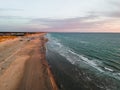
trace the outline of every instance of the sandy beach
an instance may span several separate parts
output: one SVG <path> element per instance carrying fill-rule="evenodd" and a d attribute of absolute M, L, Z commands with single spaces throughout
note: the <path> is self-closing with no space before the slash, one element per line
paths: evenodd
<path fill-rule="evenodd" d="M 45 46 L 46 40 L 47 39 L 43 38 L 44 34 L 35 34 L 30 36 L 24 37 L 20 37 L 13 40 L 9 40 L 7 41 L 1 42 L 0 47 L 0 52 L 1 50 L 0 57 L 0 89 L 3 90 L 58 90 L 58 89 L 51 71 L 45 57 Z"/>

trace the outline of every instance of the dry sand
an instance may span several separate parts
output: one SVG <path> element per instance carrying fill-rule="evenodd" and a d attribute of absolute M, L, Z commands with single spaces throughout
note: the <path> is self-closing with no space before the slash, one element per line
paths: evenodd
<path fill-rule="evenodd" d="M 14 39 L 16 40 L 11 40 L 3 42 L 0 45 L 0 52 L 1 50 L 0 57 L 0 90 L 58 90 L 57 86 L 54 79 L 49 67 L 45 59 L 45 45 L 44 47 L 45 42 L 44 38 L 39 39 L 41 38 L 39 37 L 43 37 L 43 34 L 37 34 L 28 37 L 20 38 Z M 22 39 L 22 42 L 21 40 Z"/>

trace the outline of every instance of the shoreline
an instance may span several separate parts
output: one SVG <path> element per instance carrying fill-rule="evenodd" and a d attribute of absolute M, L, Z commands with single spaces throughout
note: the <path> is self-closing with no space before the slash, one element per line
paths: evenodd
<path fill-rule="evenodd" d="M 42 63 L 47 69 L 48 75 L 50 79 L 53 89 L 54 90 L 59 90 L 57 85 L 53 74 L 50 66 L 49 65 L 47 60 L 46 59 L 46 46 L 45 46 L 48 41 L 48 38 L 45 38 L 44 36 L 40 39 L 44 41 L 42 41 L 42 45 L 43 49 L 42 47 L 43 50 L 41 51 L 44 51 L 43 60 L 42 58 Z"/>
<path fill-rule="evenodd" d="M 0 76 L 0 86 L 2 90 L 36 90 L 58 90 L 58 88 L 53 75 L 46 59 L 46 49 L 45 44 L 47 41 L 44 36 L 46 34 L 42 33 L 44 34 L 37 34 L 27 37 L 28 38 L 34 38 L 29 40 L 23 41 L 19 41 L 20 39 L 17 41 L 15 42 L 25 42 L 23 43 L 22 43 L 22 47 L 17 46 L 16 52 L 18 49 L 18 47 L 21 49 L 13 55 L 13 54 L 12 50 L 10 54 L 12 54 L 10 58 L 7 59 L 5 63 L 2 64 L 6 65 L 9 61 L 11 61 L 7 67 L 8 68 L 5 68 L 3 73 Z M 16 46 L 13 46 L 14 44 L 11 46 L 6 46 L 8 47 L 12 47 L 14 48 Z M 0 64 L 2 65 L 1 63 L 5 61 L 3 59 Z M 3 45 L 1 47 L 5 46 L 3 42 L 2 41 Z M 12 40 L 8 42 L 10 43 Z M 7 53 L 7 50 L 6 51 Z"/>

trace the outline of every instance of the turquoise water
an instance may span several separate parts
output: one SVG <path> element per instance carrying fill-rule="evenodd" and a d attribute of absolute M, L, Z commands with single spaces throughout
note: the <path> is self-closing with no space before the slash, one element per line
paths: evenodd
<path fill-rule="evenodd" d="M 117 82 L 116 85 L 118 84 L 119 87 L 120 79 L 120 34 L 110 33 L 50 33 L 46 35 L 49 39 L 48 46 L 47 48 L 52 50 L 52 51 L 56 52 L 61 55 L 61 56 L 67 58 L 65 59 L 71 63 L 71 64 L 77 66 L 75 67 L 81 68 L 87 70 L 87 71 L 95 74 L 97 78 L 98 77 L 103 78 L 104 76 L 113 79 L 113 83 L 115 81 Z M 116 88 L 113 89 L 118 90 L 120 90 L 120 89 Z M 108 90 L 113 90 L 109 88 L 108 88 Z M 109 82 L 109 80 L 106 81 Z M 118 86 L 113 86 L 116 87 Z"/>

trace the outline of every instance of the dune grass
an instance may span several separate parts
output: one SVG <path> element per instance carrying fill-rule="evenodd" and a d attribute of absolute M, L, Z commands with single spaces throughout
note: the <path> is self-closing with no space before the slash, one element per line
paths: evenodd
<path fill-rule="evenodd" d="M 0 42 L 10 39 L 13 39 L 17 37 L 15 36 L 0 36 Z"/>

